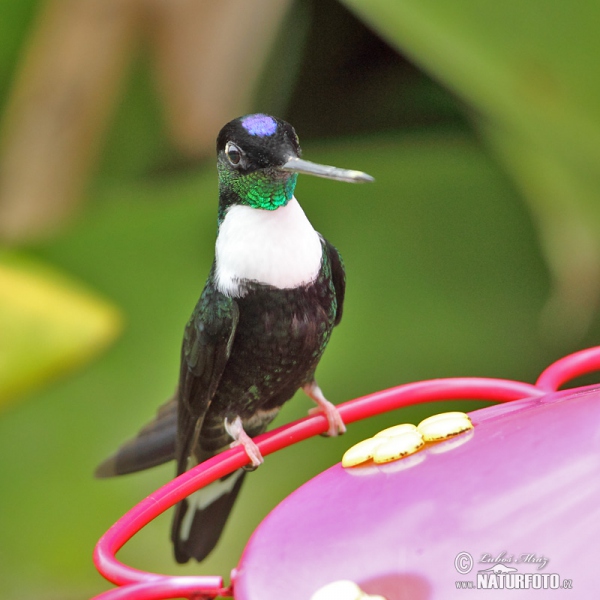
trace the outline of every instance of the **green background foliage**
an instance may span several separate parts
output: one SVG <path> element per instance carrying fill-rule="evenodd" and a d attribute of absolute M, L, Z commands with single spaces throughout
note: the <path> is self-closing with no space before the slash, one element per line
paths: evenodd
<path fill-rule="evenodd" d="M 374 185 L 354 186 L 305 177 L 298 179 L 297 196 L 315 227 L 340 249 L 346 263 L 348 286 L 344 320 L 334 334 L 317 374 L 324 393 L 335 403 L 402 383 L 435 377 L 486 376 L 531 381 L 550 362 L 569 351 L 595 343 L 600 325 L 595 315 L 586 334 L 576 341 L 540 336 L 540 316 L 551 292 L 551 276 L 538 242 L 540 214 L 546 214 L 545 194 L 559 179 L 569 198 L 549 198 L 550 212 L 556 205 L 596 210 L 598 146 L 595 66 L 599 41 L 592 44 L 593 2 L 578 3 L 579 14 L 561 13 L 541 2 L 491 4 L 477 1 L 350 0 L 346 3 L 392 46 L 387 47 L 345 9 L 335 3 L 295 3 L 264 72 L 252 109 L 277 112 L 296 126 L 307 160 L 367 171 L 377 179 Z M 124 332 L 111 349 L 89 365 L 23 398 L 0 415 L 0 586 L 5 599 L 84 598 L 109 587 L 95 571 L 90 558 L 97 538 L 124 512 L 172 476 L 172 465 L 117 479 L 97 481 L 91 477 L 96 464 L 147 421 L 176 385 L 181 334 L 209 271 L 215 238 L 217 181 L 214 161 L 189 165 L 169 146 L 144 57 L 135 65 L 98 168 L 77 218 L 50 240 L 21 247 L 13 252 L 60 271 L 112 302 L 124 319 Z M 248 480 L 216 552 L 202 565 L 175 566 L 168 540 L 169 516 L 163 515 L 126 546 L 119 556 L 137 568 L 173 573 L 229 574 L 253 529 L 276 503 L 312 476 L 336 462 L 348 446 L 386 426 L 419 418 L 451 406 L 476 407 L 479 403 L 417 406 L 353 425 L 342 439 L 313 439 L 270 457 Z M 0 35 L 0 92 L 4 99 L 34 3 L 4 0 L 0 23 L 14 22 L 10 35 Z M 276 425 L 304 416 L 311 404 L 300 394 L 284 408 Z M 281 53 L 293 17 L 300 25 L 287 51 Z M 438 79 L 438 83 L 396 54 L 399 49 Z M 571 194 L 570 182 L 576 182 L 581 195 Z M 575 28 L 575 17 L 590 27 Z"/>

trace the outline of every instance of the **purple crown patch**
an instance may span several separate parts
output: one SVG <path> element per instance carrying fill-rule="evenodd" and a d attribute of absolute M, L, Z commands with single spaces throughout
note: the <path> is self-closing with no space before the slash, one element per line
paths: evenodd
<path fill-rule="evenodd" d="M 269 136 L 275 133 L 277 126 L 277 122 L 270 116 L 263 114 L 255 114 L 245 117 L 242 121 L 242 125 L 250 135 L 255 135 L 260 137 Z"/>

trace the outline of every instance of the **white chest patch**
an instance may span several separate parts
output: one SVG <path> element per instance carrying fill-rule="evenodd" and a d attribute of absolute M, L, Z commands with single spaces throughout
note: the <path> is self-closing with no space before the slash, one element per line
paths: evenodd
<path fill-rule="evenodd" d="M 321 266 L 322 256 L 322 248 L 320 236 L 313 228 L 296 199 L 292 198 L 286 206 L 270 211 L 238 205 L 233 206 L 228 210 L 220 228 L 216 243 L 216 286 L 222 293 L 235 297 L 243 296 L 243 280 L 249 280 L 273 286 L 280 289 L 293 288 L 313 282 L 317 277 Z"/>

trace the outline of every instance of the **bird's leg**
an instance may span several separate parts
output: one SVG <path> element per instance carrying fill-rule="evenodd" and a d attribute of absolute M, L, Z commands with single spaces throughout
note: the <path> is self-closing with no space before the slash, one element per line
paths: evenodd
<path fill-rule="evenodd" d="M 264 459 L 257 445 L 245 431 L 240 417 L 236 416 L 231 422 L 225 417 L 224 424 L 225 430 L 234 440 L 230 445 L 230 447 L 235 447 L 241 444 L 251 462 L 251 467 L 248 465 L 252 470 L 255 469 L 263 463 Z"/>
<path fill-rule="evenodd" d="M 327 436 L 335 436 L 340 435 L 346 432 L 346 427 L 340 414 L 336 406 L 326 399 L 317 383 L 313 380 L 312 382 L 305 384 L 302 389 L 318 406 L 309 410 L 309 414 L 324 413 L 329 424 L 329 428 L 327 432 Z"/>

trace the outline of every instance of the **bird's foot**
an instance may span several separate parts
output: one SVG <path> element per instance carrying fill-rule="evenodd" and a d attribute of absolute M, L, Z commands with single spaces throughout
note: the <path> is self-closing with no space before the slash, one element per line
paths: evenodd
<path fill-rule="evenodd" d="M 346 427 L 337 407 L 325 398 L 319 386 L 314 381 L 304 385 L 302 389 L 311 399 L 317 403 L 317 406 L 309 410 L 310 415 L 324 413 L 329 424 L 328 432 L 325 435 L 332 437 L 346 433 Z"/>
<path fill-rule="evenodd" d="M 264 459 L 257 445 L 249 435 L 245 431 L 240 417 L 238 415 L 232 422 L 226 419 L 224 424 L 227 432 L 234 440 L 230 445 L 231 448 L 241 445 L 244 449 L 251 462 L 251 464 L 245 466 L 244 469 L 249 470 L 254 470 L 264 462 Z"/>

